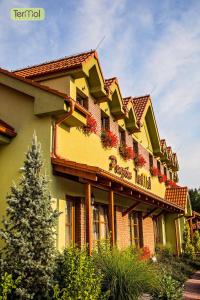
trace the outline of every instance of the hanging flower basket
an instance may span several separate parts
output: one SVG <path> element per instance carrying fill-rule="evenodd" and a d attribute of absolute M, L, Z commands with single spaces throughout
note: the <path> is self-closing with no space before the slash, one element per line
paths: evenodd
<path fill-rule="evenodd" d="M 142 168 L 146 163 L 146 161 L 144 157 L 140 154 L 138 155 L 134 158 L 135 166 L 135 167 Z"/>
<path fill-rule="evenodd" d="M 129 160 L 133 160 L 135 156 L 135 154 L 132 147 L 129 147 L 125 144 L 121 144 L 119 148 L 119 152 L 122 157 L 125 161 Z"/>
<path fill-rule="evenodd" d="M 140 254 L 139 259 L 142 260 L 146 260 L 150 259 L 151 255 L 151 254 L 150 250 L 148 246 L 144 246 L 140 251 Z"/>
<path fill-rule="evenodd" d="M 97 131 L 97 122 L 93 116 L 87 116 L 86 123 L 87 124 L 81 127 L 84 134 L 89 135 L 92 133 L 95 133 L 96 135 Z"/>
<path fill-rule="evenodd" d="M 103 132 L 102 130 L 101 137 L 101 141 L 103 145 L 104 148 L 116 148 L 118 144 L 118 139 L 116 135 L 113 132 L 105 130 Z"/>
<path fill-rule="evenodd" d="M 165 174 L 161 174 L 159 175 L 158 176 L 159 182 L 162 183 L 162 182 L 166 183 L 167 179 L 167 176 Z"/>
<path fill-rule="evenodd" d="M 151 167 L 150 170 L 151 175 L 154 176 L 158 176 L 160 172 L 158 168 L 154 167 Z"/>

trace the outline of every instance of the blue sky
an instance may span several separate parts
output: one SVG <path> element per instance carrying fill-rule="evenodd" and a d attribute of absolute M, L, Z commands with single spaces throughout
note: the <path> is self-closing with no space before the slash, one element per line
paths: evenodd
<path fill-rule="evenodd" d="M 132 0 L 117 0 L 113 1 L 105 0 L 47 0 L 0 0 L 0 66 L 7 69 L 14 69 L 83 51 L 96 48 L 100 40 L 105 36 L 104 40 L 98 50 L 101 63 L 105 78 L 118 77 L 123 96 L 135 96 L 150 93 L 152 97 L 155 113 L 161 138 L 166 138 L 167 142 L 178 154 L 180 166 L 180 184 L 192 187 L 200 186 L 200 64 L 200 1 L 187 0 L 142 0 L 138 1 Z M 9 10 L 14 7 L 43 7 L 46 12 L 46 20 L 39 22 L 15 22 L 10 20 Z"/>

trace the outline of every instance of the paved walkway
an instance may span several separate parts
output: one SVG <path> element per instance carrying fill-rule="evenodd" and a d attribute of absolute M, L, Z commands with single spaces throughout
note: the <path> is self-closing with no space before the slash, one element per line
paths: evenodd
<path fill-rule="evenodd" d="M 183 300 L 200 300 L 200 271 L 197 271 L 190 279 L 186 281 L 185 286 L 185 288 Z"/>

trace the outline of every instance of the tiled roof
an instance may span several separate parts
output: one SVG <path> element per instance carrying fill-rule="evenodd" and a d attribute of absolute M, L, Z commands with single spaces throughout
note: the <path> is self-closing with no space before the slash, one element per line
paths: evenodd
<path fill-rule="evenodd" d="M 161 139 L 160 141 L 161 147 L 164 147 L 166 143 L 166 140 L 165 139 Z"/>
<path fill-rule="evenodd" d="M 47 86 L 43 85 L 39 83 L 26 78 L 24 78 L 16 74 L 4 69 L 0 68 L 0 73 L 1 73 L 8 76 L 16 79 L 40 89 L 48 92 L 52 94 L 54 94 L 64 99 L 69 101 L 69 99 L 70 97 L 66 94 L 59 91 L 51 88 Z M 88 112 L 88 111 L 79 104 L 76 101 L 75 103 L 75 107 L 80 111 L 86 115 L 90 114 Z M 71 99 L 72 101 L 74 100 L 72 99 Z"/>
<path fill-rule="evenodd" d="M 165 196 L 165 200 L 167 200 L 167 201 L 175 204 L 184 208 L 185 209 L 187 201 L 188 193 L 188 188 L 186 187 L 176 187 L 172 188 L 167 188 L 166 191 Z"/>
<path fill-rule="evenodd" d="M 114 78 L 106 79 L 105 80 L 105 84 L 108 89 L 109 89 L 112 84 L 114 83 L 118 83 L 118 81 L 116 77 L 112 77 Z"/>
<path fill-rule="evenodd" d="M 150 95 L 144 95 L 146 96 L 134 97 L 128 97 L 123 99 L 124 101 L 124 105 L 127 105 L 130 101 L 133 105 L 134 109 L 138 124 L 139 123 L 140 123 L 144 112 L 147 104 L 150 97 Z"/>
<path fill-rule="evenodd" d="M 25 78 L 32 78 L 43 75 L 51 74 L 60 71 L 64 71 L 72 69 L 76 69 L 80 67 L 82 63 L 86 61 L 91 57 L 97 57 L 97 54 L 95 50 L 91 50 L 91 51 L 66 57 L 60 59 L 47 62 L 37 65 L 33 66 L 29 66 L 25 68 L 18 70 L 12 72 L 14 73 Z"/>
<path fill-rule="evenodd" d="M 9 137 L 13 137 L 16 136 L 16 133 L 13 127 L 12 127 L 4 121 L 0 119 L 0 133 Z"/>

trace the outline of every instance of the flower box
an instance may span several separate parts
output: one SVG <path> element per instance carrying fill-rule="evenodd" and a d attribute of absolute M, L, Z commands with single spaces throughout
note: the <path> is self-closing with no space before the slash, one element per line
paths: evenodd
<path fill-rule="evenodd" d="M 111 131 L 105 130 L 103 132 L 102 130 L 101 137 L 101 141 L 103 145 L 104 148 L 116 148 L 118 144 L 118 140 L 117 136 Z"/>
<path fill-rule="evenodd" d="M 84 134 L 89 135 L 92 133 L 95 133 L 96 135 L 97 131 L 97 122 L 93 116 L 87 116 L 86 123 L 86 125 L 82 126 L 82 132 L 83 130 Z"/>
<path fill-rule="evenodd" d="M 138 155 L 134 158 L 135 166 L 139 168 L 142 168 L 146 163 L 146 161 L 144 157 L 140 154 Z"/>
<path fill-rule="evenodd" d="M 166 185 L 172 187 L 176 187 L 177 186 L 176 182 L 172 181 L 174 180 L 169 179 L 166 181 Z"/>
<path fill-rule="evenodd" d="M 164 174 L 160 174 L 158 177 L 160 183 L 164 182 L 164 184 L 167 180 L 167 176 Z"/>
<path fill-rule="evenodd" d="M 132 147 L 129 147 L 125 144 L 121 144 L 119 148 L 119 152 L 122 157 L 125 161 L 129 160 L 133 160 L 135 156 L 135 154 Z"/>
<path fill-rule="evenodd" d="M 158 168 L 154 167 L 151 167 L 150 170 L 151 175 L 154 176 L 158 176 L 160 172 Z"/>

